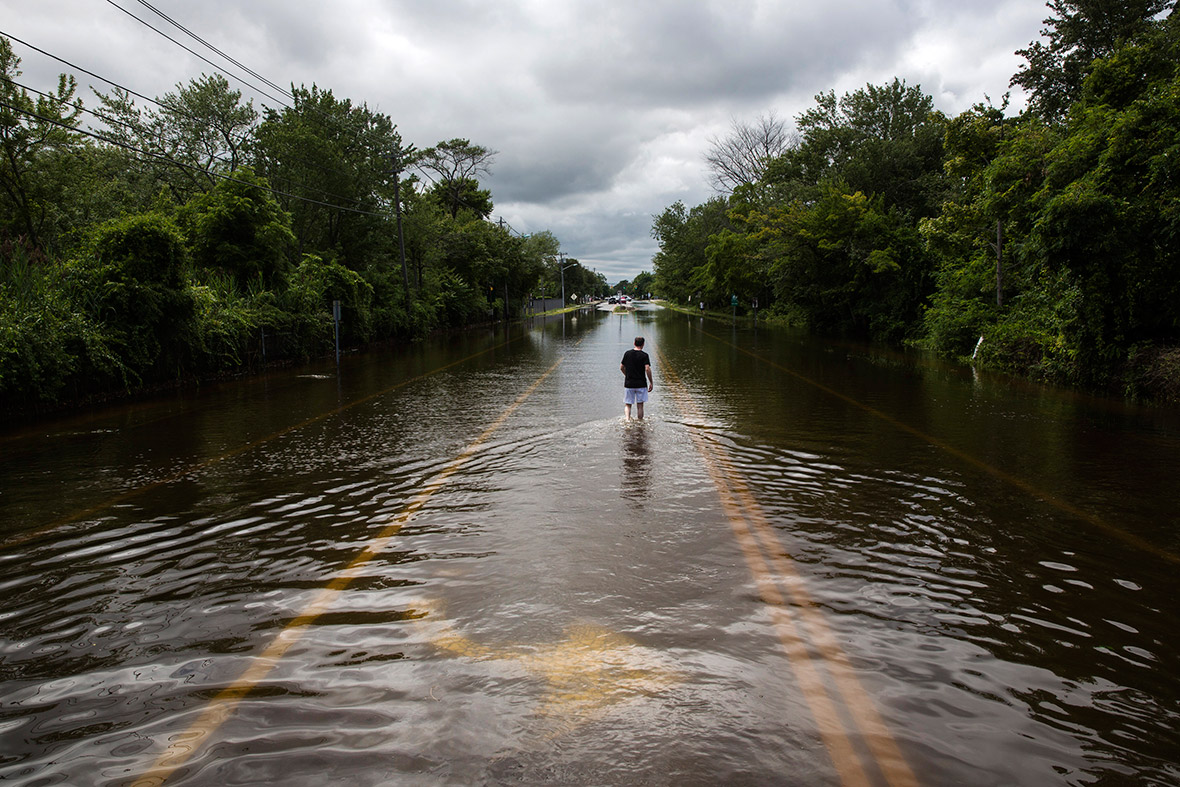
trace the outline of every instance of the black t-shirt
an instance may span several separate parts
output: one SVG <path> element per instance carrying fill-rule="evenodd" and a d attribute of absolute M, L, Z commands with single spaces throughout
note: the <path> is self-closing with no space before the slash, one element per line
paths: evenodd
<path fill-rule="evenodd" d="M 647 388 L 648 384 L 644 367 L 650 366 L 650 359 L 647 353 L 641 350 L 631 349 L 626 351 L 622 359 L 625 374 L 624 387 L 629 388 Z"/>

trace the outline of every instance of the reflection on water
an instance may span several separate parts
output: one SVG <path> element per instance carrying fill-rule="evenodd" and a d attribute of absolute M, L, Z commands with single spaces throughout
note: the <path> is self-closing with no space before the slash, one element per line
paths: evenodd
<path fill-rule="evenodd" d="M 568 735 L 577 727 L 597 720 L 621 704 L 656 695 L 677 681 L 676 672 L 668 658 L 626 637 L 593 624 L 575 622 L 565 627 L 560 641 L 552 643 L 523 643 L 501 646 L 477 642 L 455 630 L 453 622 L 447 621 L 441 604 L 425 604 L 430 614 L 419 623 L 435 647 L 464 659 L 476 661 L 502 660 L 515 664 L 544 682 L 544 689 L 536 699 L 535 714 L 539 737 L 546 740 Z"/>
<path fill-rule="evenodd" d="M 652 458 L 649 454 L 649 431 L 655 427 L 651 420 L 635 421 L 623 421 L 621 440 L 622 468 L 620 487 L 622 496 L 640 508 L 649 495 L 651 483 Z"/>
<path fill-rule="evenodd" d="M 198 719 L 212 696 L 258 668 L 258 656 L 333 584 L 341 590 L 170 779 L 171 784 L 461 784 L 474 783 L 837 784 L 839 779 L 772 620 L 782 613 L 763 604 L 692 437 L 705 439 L 762 509 L 815 603 L 921 785 L 1180 784 L 1180 647 L 1174 557 L 1180 550 L 1172 488 L 1180 468 L 1180 421 L 1174 412 L 1131 407 L 988 377 L 898 353 L 651 311 L 595 312 L 345 359 L 342 367 L 308 368 L 46 423 L 0 437 L 0 780 L 14 784 L 129 784 Z M 618 359 L 638 332 L 666 357 L 693 399 L 691 423 L 667 397 L 655 396 L 642 423 L 621 421 Z M 397 535 L 362 562 L 357 555 L 429 490 Z M 823 647 L 804 641 L 822 673 Z M 504 412 L 540 379 L 520 408 Z"/>

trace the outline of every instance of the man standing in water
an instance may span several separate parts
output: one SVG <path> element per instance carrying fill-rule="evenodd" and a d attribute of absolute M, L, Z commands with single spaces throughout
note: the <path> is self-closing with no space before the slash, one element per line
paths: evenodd
<path fill-rule="evenodd" d="M 641 420 L 644 416 L 644 404 L 648 398 L 648 394 L 654 387 L 649 355 L 643 350 L 645 340 L 641 336 L 634 339 L 634 348 L 625 352 L 619 369 L 625 376 L 625 418 L 630 421 L 632 405 L 635 404 L 637 409 L 637 418 Z"/>

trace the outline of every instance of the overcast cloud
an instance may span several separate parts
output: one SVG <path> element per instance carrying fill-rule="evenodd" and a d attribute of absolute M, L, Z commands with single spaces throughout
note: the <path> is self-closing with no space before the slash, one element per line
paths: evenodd
<path fill-rule="evenodd" d="M 150 4 L 276 84 L 317 85 L 392 117 L 406 142 L 422 147 L 460 136 L 500 152 L 485 186 L 492 190 L 496 214 L 522 234 L 549 229 L 559 238 L 564 252 L 615 281 L 649 269 L 656 246 L 649 234 L 653 216 L 678 199 L 695 206 L 711 195 L 703 159 L 710 137 L 724 136 L 734 120 L 748 121 L 770 110 L 788 121 L 807 109 L 820 91 L 845 92 L 898 77 L 922 87 L 944 113 L 957 113 L 988 96 L 998 102 L 1022 61 L 1013 52 L 1037 37 L 1048 9 L 1039 0 L 714 0 L 694 3 L 687 0 L 536 0 L 518 2 L 237 0 L 155 0 Z M 216 62 L 222 62 L 136 0 L 0 0 L 0 30 L 145 95 L 157 96 L 214 69 L 115 7 L 115 3 Z M 61 71 L 75 73 L 88 106 L 94 106 L 89 84 L 106 93 L 110 87 L 13 41 L 28 86 L 50 90 Z M 256 105 L 274 102 L 235 82 Z"/>

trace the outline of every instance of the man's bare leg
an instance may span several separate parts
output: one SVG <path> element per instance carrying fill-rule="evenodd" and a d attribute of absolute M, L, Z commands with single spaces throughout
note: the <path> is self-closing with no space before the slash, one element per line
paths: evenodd
<path fill-rule="evenodd" d="M 631 404 L 624 404 L 625 412 L 625 419 L 630 421 L 631 417 Z"/>
<path fill-rule="evenodd" d="M 644 416 L 644 402 L 637 402 L 637 419 L 642 420 Z"/>

